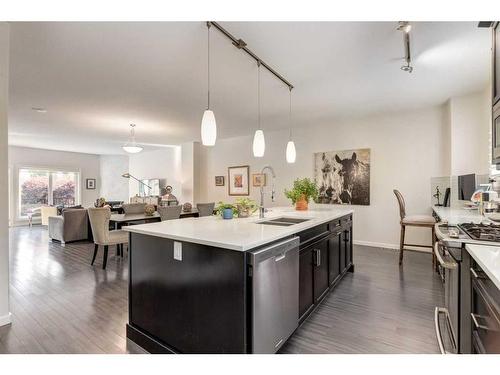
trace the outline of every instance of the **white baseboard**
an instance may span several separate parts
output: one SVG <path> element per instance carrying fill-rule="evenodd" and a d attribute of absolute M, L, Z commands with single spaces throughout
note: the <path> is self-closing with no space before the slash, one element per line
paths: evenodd
<path fill-rule="evenodd" d="M 359 245 L 371 247 L 384 248 L 388 249 L 399 250 L 399 244 L 394 244 L 382 243 L 366 241 L 359 241 L 357 240 L 352 242 L 356 245 Z M 432 253 L 430 248 L 424 248 L 408 246 L 405 246 L 405 250 L 407 249 L 417 251 L 428 253 Z"/>
<path fill-rule="evenodd" d="M 2 326 L 10 324 L 12 322 L 11 319 L 11 313 L 6 314 L 8 315 L 0 316 L 0 326 Z"/>

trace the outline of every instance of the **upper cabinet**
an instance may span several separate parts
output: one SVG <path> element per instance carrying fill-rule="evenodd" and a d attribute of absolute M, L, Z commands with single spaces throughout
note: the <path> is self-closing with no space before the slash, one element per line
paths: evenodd
<path fill-rule="evenodd" d="M 492 62 L 492 70 L 493 68 L 492 76 L 493 80 L 492 85 L 493 93 L 492 91 L 493 105 L 499 102 L 500 96 L 500 26 L 500 22 L 496 21 L 493 25 L 493 44 L 492 42 L 493 50 L 492 57 L 493 61 Z"/>
<path fill-rule="evenodd" d="M 493 23 L 492 30 L 492 164 L 500 165 L 500 22 Z"/>

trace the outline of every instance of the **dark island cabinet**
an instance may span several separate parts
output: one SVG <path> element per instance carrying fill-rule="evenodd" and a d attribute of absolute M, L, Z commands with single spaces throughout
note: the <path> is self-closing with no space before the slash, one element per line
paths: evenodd
<path fill-rule="evenodd" d="M 313 253 L 314 257 L 313 270 L 314 282 L 313 280 L 314 288 L 314 297 L 315 303 L 319 302 L 328 290 L 329 287 L 328 248 L 329 243 L 328 238 L 318 242 L 313 245 Z"/>
<path fill-rule="evenodd" d="M 301 317 L 309 313 L 314 305 L 313 272 L 314 256 L 312 247 L 308 247 L 300 252 L 299 263 L 299 316 Z"/>
<path fill-rule="evenodd" d="M 341 230 L 340 232 L 336 232 L 332 234 L 329 238 L 329 284 L 332 285 L 337 279 L 340 275 L 341 270 L 340 269 L 340 255 L 345 246 L 343 240 L 343 235 Z"/>
<path fill-rule="evenodd" d="M 352 215 L 348 215 L 338 220 L 333 221 L 320 230 L 316 229 L 314 233 L 310 232 L 298 233 L 301 240 L 301 244 L 299 268 L 299 321 L 302 322 L 335 286 L 340 279 L 344 276 L 346 272 L 352 272 L 354 268 L 352 261 Z"/>

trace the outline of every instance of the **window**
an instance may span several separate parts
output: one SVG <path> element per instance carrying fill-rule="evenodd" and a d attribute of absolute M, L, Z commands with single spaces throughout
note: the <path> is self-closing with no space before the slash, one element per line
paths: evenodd
<path fill-rule="evenodd" d="M 32 209 L 44 205 L 67 206 L 75 205 L 79 203 L 79 172 L 57 171 L 43 169 L 21 168 L 19 171 L 19 199 L 18 212 L 20 217 L 26 217 L 28 212 Z"/>

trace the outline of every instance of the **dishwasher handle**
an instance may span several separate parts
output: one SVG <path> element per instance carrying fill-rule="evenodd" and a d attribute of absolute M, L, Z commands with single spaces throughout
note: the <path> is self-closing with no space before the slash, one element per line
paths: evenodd
<path fill-rule="evenodd" d="M 292 250 L 299 247 L 300 241 L 299 237 L 295 236 L 290 238 L 283 241 L 278 242 L 266 247 L 250 252 L 250 255 L 248 261 L 250 265 L 254 265 L 274 256 L 276 263 L 286 258 L 287 253 Z"/>

